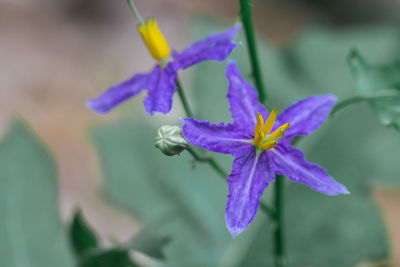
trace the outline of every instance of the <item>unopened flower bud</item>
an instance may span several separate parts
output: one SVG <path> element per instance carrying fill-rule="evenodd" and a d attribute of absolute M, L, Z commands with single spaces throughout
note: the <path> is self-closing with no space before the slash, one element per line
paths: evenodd
<path fill-rule="evenodd" d="M 182 129 L 178 126 L 164 125 L 158 129 L 157 135 L 155 139 L 155 145 L 160 151 L 166 155 L 171 156 L 178 154 L 189 147 L 189 145 L 185 138 L 184 138 L 182 133 Z"/>

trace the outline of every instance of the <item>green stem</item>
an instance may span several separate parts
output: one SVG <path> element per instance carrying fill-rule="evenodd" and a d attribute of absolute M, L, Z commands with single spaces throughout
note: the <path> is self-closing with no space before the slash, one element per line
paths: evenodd
<path fill-rule="evenodd" d="M 257 92 L 258 90 L 259 98 L 260 102 L 264 103 L 267 99 L 261 75 L 260 67 L 258 59 L 254 32 L 251 14 L 250 0 L 239 0 L 240 6 L 241 19 L 243 24 L 247 40 L 248 50 L 250 57 L 253 75 L 255 80 L 256 86 Z"/>
<path fill-rule="evenodd" d="M 209 164 L 219 175 L 225 179 L 228 175 L 223 169 L 213 158 L 209 157 L 204 157 L 200 155 L 191 147 L 190 146 L 187 150 L 193 157 L 196 161 L 201 162 L 205 162 Z"/>
<path fill-rule="evenodd" d="M 141 16 L 137 9 L 132 0 L 127 0 L 128 6 L 129 4 L 130 9 L 135 17 L 136 17 L 138 21 L 141 25 L 145 25 L 144 21 Z"/>
<path fill-rule="evenodd" d="M 191 110 L 186 97 L 183 89 L 181 84 L 179 80 L 177 79 L 176 83 L 178 90 L 178 94 L 183 106 L 187 117 L 193 117 L 193 114 Z"/>
<path fill-rule="evenodd" d="M 281 267 L 285 266 L 284 238 L 283 237 L 283 198 L 284 190 L 283 192 L 284 183 L 283 176 L 277 174 L 275 185 L 275 211 L 273 219 L 274 232 L 275 256 L 275 264 L 277 267 Z"/>
<path fill-rule="evenodd" d="M 332 116 L 340 110 L 348 106 L 359 102 L 377 99 L 384 98 L 396 97 L 400 97 L 400 95 L 398 91 L 393 89 L 388 89 L 390 90 L 382 90 L 375 93 L 371 93 L 363 95 L 359 95 L 350 97 L 337 103 L 333 109 L 330 115 Z"/>
<path fill-rule="evenodd" d="M 187 150 L 193 157 L 196 161 L 200 162 L 204 162 L 209 164 L 220 176 L 222 178 L 225 180 L 227 179 L 228 175 L 224 170 L 213 158 L 209 157 L 205 157 L 200 155 L 191 147 L 190 146 Z M 266 204 L 261 200 L 260 205 L 261 209 L 273 218 L 274 214 L 273 210 Z"/>

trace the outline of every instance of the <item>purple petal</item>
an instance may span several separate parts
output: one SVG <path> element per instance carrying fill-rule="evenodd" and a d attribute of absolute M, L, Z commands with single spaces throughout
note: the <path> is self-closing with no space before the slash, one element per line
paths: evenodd
<path fill-rule="evenodd" d="M 148 94 L 143 102 L 145 109 L 150 116 L 156 113 L 161 113 L 166 114 L 171 110 L 172 106 L 173 96 L 177 89 L 176 83 L 177 75 L 176 70 L 173 65 L 169 63 L 166 67 L 162 69 L 159 65 L 155 68 L 158 69 L 158 75 L 154 75 L 154 79 L 148 82 Z"/>
<path fill-rule="evenodd" d="M 229 81 L 229 87 L 227 96 L 229 100 L 230 106 L 230 110 L 235 124 L 240 128 L 247 129 L 251 132 L 253 132 L 257 121 L 257 113 L 260 112 L 265 119 L 268 117 L 268 113 L 263 105 L 259 103 L 257 91 L 248 83 L 244 80 L 237 66 L 236 62 L 230 61 L 227 66 L 226 71 L 226 76 Z"/>
<path fill-rule="evenodd" d="M 233 163 L 232 171 L 228 179 L 229 189 L 228 201 L 226 211 L 226 221 L 227 227 L 234 238 L 243 231 L 244 231 L 254 218 L 257 212 L 260 202 L 260 198 L 269 183 L 274 181 L 275 176 L 270 166 L 268 157 L 266 152 L 258 153 L 254 147 L 249 149 L 248 153 L 236 158 Z"/>
<path fill-rule="evenodd" d="M 235 24 L 235 25 L 225 32 L 213 34 L 202 40 L 196 42 L 181 53 L 173 52 L 173 57 L 180 69 L 184 69 L 188 67 L 206 60 L 211 60 L 222 61 L 227 58 L 230 54 L 238 45 L 234 42 L 232 40 L 237 34 L 241 26 L 240 22 Z"/>
<path fill-rule="evenodd" d="M 281 125 L 290 121 L 291 125 L 285 133 L 286 138 L 284 139 L 286 143 L 291 140 L 291 137 L 298 135 L 309 135 L 314 131 L 326 120 L 335 104 L 337 99 L 334 95 L 328 94 L 327 95 L 315 96 L 309 97 L 298 101 L 294 103 L 280 114 L 277 119 Z"/>
<path fill-rule="evenodd" d="M 217 124 L 212 124 L 207 121 L 198 121 L 191 118 L 183 119 L 184 123 L 183 128 L 183 136 L 193 145 L 198 146 L 216 152 L 235 155 L 240 155 L 249 148 L 254 147 L 250 142 L 253 139 L 247 135 L 247 134 L 237 130 L 232 124 L 224 125 L 224 123 Z"/>
<path fill-rule="evenodd" d="M 288 176 L 291 180 L 305 184 L 315 190 L 328 195 L 349 194 L 349 192 L 346 187 L 336 181 L 328 175 L 325 169 L 315 164 L 307 162 L 301 150 L 288 145 L 277 145 L 269 154 L 272 162 L 273 162 L 275 173 Z"/>
<path fill-rule="evenodd" d="M 96 99 L 92 99 L 87 101 L 86 105 L 97 113 L 100 114 L 104 114 L 111 110 L 121 103 L 133 96 L 136 95 L 145 89 L 148 89 L 153 86 L 154 82 L 159 75 L 160 70 L 157 65 L 150 73 L 144 74 L 137 74 L 125 81 L 110 88 L 104 92 L 101 96 Z"/>

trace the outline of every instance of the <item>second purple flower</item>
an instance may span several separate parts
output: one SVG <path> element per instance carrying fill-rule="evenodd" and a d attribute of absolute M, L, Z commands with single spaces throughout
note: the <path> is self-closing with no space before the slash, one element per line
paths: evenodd
<path fill-rule="evenodd" d="M 173 94 L 178 90 L 176 85 L 178 70 L 182 70 L 200 62 L 208 60 L 224 61 L 238 45 L 232 40 L 236 35 L 241 26 L 240 22 L 236 24 L 231 28 L 224 32 L 211 35 L 205 39 L 194 43 L 183 51 L 179 53 L 173 51 L 171 54 L 167 43 L 159 29 L 154 19 L 147 19 L 144 25 L 139 25 L 138 29 L 141 34 L 143 40 L 154 58 L 158 61 L 151 71 L 147 73 L 137 73 L 127 80 L 110 88 L 97 98 L 87 101 L 87 106 L 94 110 L 97 114 L 105 114 L 121 103 L 138 94 L 143 90 L 147 90 L 147 96 L 143 102 L 145 109 L 150 116 L 156 113 L 168 113 L 172 107 Z"/>

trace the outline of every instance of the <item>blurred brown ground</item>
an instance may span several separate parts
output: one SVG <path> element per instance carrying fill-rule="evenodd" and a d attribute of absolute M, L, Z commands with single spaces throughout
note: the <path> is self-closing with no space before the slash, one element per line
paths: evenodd
<path fill-rule="evenodd" d="M 83 105 L 87 99 L 97 95 L 104 90 L 111 80 L 118 81 L 128 77 L 131 73 L 148 68 L 152 65 L 153 61 L 143 46 L 135 29 L 135 23 L 124 1 L 88 0 L 0 0 L 0 129 L 4 129 L 9 119 L 16 114 L 24 117 L 49 146 L 57 159 L 60 176 L 61 207 L 64 220 L 69 218 L 74 207 L 82 207 L 88 220 L 93 224 L 103 236 L 125 240 L 139 228 L 130 217 L 110 206 L 101 199 L 101 183 L 95 154 L 86 137 L 87 127 L 98 122 L 109 120 L 118 115 L 114 112 L 104 117 L 97 116 Z M 136 4 L 143 14 L 157 17 L 162 23 L 163 30 L 175 48 L 183 48 L 187 43 L 183 35 L 186 19 L 194 13 L 206 13 L 220 18 L 233 19 L 237 14 L 237 1 L 229 0 L 214 1 L 210 0 L 195 1 L 179 0 L 137 0 Z M 279 5 L 271 1 L 255 1 L 258 8 L 254 9 L 255 24 L 258 30 L 270 40 L 276 43 L 284 43 L 308 17 L 315 15 L 317 11 L 304 5 L 300 6 Z M 400 193 L 393 191 L 386 192 L 380 191 L 374 194 L 388 223 L 392 238 L 394 262 L 400 262 Z M 128 55 L 125 51 L 135 51 Z"/>

